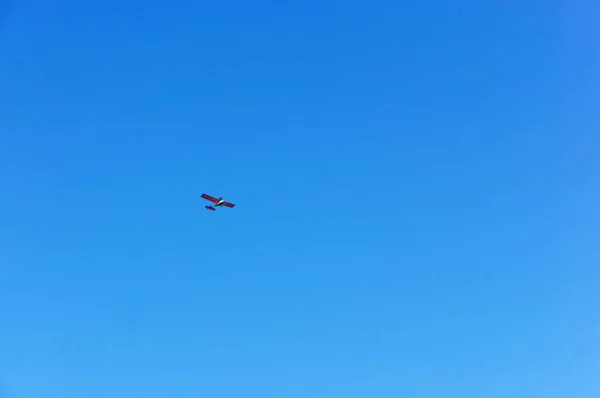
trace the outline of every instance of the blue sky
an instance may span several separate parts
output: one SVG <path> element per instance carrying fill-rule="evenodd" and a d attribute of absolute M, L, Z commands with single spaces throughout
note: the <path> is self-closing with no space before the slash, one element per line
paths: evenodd
<path fill-rule="evenodd" d="M 145 1 L 44 2 L 35 0 L 5 2 L 0 11 L 0 358 L 0 394 L 1 398 L 124 397 L 330 397 L 591 398 L 600 395 L 600 326 L 598 320 L 598 181 L 597 177 L 599 60 L 595 23 L 599 8 L 590 1 L 568 6 L 558 1 L 301 2 L 294 5 L 271 2 Z M 204 210 L 203 191 L 233 201 L 238 206 L 211 213 Z"/>

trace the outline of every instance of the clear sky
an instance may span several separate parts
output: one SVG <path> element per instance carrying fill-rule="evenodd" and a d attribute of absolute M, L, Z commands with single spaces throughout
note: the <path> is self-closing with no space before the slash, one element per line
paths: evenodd
<path fill-rule="evenodd" d="M 0 397 L 5 398 L 130 398 L 134 397 L 387 398 L 595 398 L 600 396 L 599 248 L 598 109 L 600 87 L 597 24 L 599 7 L 592 2 L 533 1 L 316 1 L 291 2 L 243 1 L 66 1 L 12 0 L 0 7 Z M 204 210 L 203 192 L 235 202 L 235 209 Z"/>

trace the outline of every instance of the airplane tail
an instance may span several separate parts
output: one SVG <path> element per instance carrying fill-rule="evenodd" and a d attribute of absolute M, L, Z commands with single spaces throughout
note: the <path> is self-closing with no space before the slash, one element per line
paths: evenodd
<path fill-rule="evenodd" d="M 207 206 L 209 205 L 205 206 L 206 209 L 213 211 L 215 211 L 215 208 L 211 206 Z"/>

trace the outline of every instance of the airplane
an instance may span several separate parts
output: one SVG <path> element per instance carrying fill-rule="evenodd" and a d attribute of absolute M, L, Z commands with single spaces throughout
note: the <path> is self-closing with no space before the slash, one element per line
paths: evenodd
<path fill-rule="evenodd" d="M 211 211 L 215 211 L 217 206 L 218 207 L 225 206 L 230 208 L 234 208 L 235 204 L 225 201 L 224 201 L 222 197 L 219 197 L 218 199 L 204 193 L 201 196 L 201 197 L 214 203 L 214 207 L 212 206 L 209 205 L 205 206 L 206 209 Z"/>

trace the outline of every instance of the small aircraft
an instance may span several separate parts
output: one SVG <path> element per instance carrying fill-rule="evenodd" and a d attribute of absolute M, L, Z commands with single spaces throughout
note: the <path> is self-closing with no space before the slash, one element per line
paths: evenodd
<path fill-rule="evenodd" d="M 232 208 L 236 205 L 235 204 L 225 201 L 220 196 L 218 199 L 204 193 L 201 196 L 201 197 L 214 203 L 214 207 L 210 205 L 205 206 L 206 209 L 213 211 L 217 210 L 216 209 L 215 207 L 219 207 L 224 206 L 231 208 Z"/>

